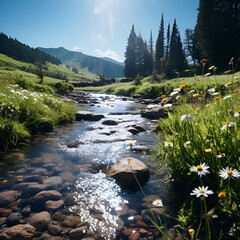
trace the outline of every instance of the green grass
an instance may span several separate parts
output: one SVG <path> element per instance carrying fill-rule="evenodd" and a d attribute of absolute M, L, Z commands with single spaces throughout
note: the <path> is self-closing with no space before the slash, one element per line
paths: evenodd
<path fill-rule="evenodd" d="M 147 77 L 141 80 L 140 85 L 137 86 L 132 82 L 123 83 L 119 82 L 109 85 L 98 87 L 90 87 L 76 88 L 83 91 L 102 92 L 114 94 L 118 95 L 131 96 L 136 93 L 140 93 L 147 98 L 154 98 L 158 97 L 162 95 L 169 95 L 174 89 L 179 88 L 180 85 L 185 84 L 187 87 L 185 91 L 194 90 L 199 93 L 204 92 L 208 88 L 210 88 L 218 86 L 219 88 L 229 82 L 234 81 L 239 81 L 233 78 L 240 78 L 240 72 L 233 74 L 229 75 L 204 76 L 185 78 L 178 78 L 169 80 L 165 80 L 159 83 L 152 82 L 151 77 Z"/>
<path fill-rule="evenodd" d="M 17 84 L 13 84 L 13 80 L 5 81 L 0 81 L 0 90 L 1 88 L 0 97 L 0 150 L 6 150 L 15 146 L 21 141 L 31 136 L 32 134 L 48 132 L 53 130 L 56 125 L 70 123 L 75 119 L 75 115 L 76 109 L 74 105 L 52 96 L 52 95 L 42 92 L 31 91 L 24 89 Z"/>
<path fill-rule="evenodd" d="M 220 171 L 228 167 L 235 171 L 240 171 L 240 130 L 240 119 L 239 115 L 240 111 L 240 89 L 236 87 L 239 84 L 235 81 L 235 89 L 228 88 L 225 96 L 221 96 L 215 99 L 209 100 L 207 104 L 197 100 L 195 104 L 188 104 L 184 103 L 179 106 L 174 107 L 168 118 L 159 120 L 159 134 L 160 138 L 166 141 L 159 141 L 159 148 L 155 163 L 160 173 L 163 166 L 167 166 L 175 190 L 178 197 L 179 211 L 178 219 L 180 219 L 182 212 L 185 216 L 184 223 L 180 221 L 181 228 L 187 232 L 188 227 L 195 229 L 195 235 L 190 239 L 236 239 L 234 237 L 239 236 L 240 208 L 239 194 L 240 190 L 238 177 L 234 177 L 224 180 L 220 175 Z M 208 198 L 192 196 L 189 195 L 193 190 L 200 186 L 208 186 L 209 189 L 213 190 L 213 194 L 208 196 Z M 209 173 L 200 177 L 198 172 L 191 172 L 190 168 L 194 167 L 197 168 L 203 163 L 209 166 Z M 229 235 L 234 226 L 236 232 L 233 238 Z M 222 198 L 218 196 L 220 192 L 227 194 Z M 225 79 L 218 79 L 221 84 L 225 83 Z M 185 87 L 185 94 L 189 95 Z M 200 92 L 197 88 L 195 92 Z M 209 215 L 207 219 L 203 217 Z M 217 219 L 212 218 L 217 215 Z"/>
<path fill-rule="evenodd" d="M 70 82 L 81 82 L 94 81 L 98 80 L 98 77 L 94 74 L 91 73 L 85 69 L 81 69 L 78 73 L 75 73 L 64 65 L 55 65 L 47 62 L 47 69 L 48 75 L 53 76 L 57 76 L 55 77 L 50 77 L 46 76 L 44 77 L 44 81 L 47 85 L 49 83 L 61 81 L 62 79 L 66 80 Z M 34 74 L 28 71 L 36 70 L 36 66 L 33 64 L 23 62 L 15 60 L 3 54 L 0 54 L 0 79 L 8 78 L 16 76 L 16 75 L 21 76 L 27 80 L 35 81 L 39 81 L 39 79 L 36 74 Z M 58 75 L 62 78 L 57 77 Z"/>

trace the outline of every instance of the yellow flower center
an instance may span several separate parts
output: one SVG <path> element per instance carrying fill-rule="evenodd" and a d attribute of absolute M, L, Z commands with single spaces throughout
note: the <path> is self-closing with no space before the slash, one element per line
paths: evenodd
<path fill-rule="evenodd" d="M 196 165 L 197 171 L 202 171 L 202 167 L 203 166 L 199 165 L 197 167 Z"/>
<path fill-rule="evenodd" d="M 191 229 L 188 229 L 188 233 L 191 235 L 195 233 L 195 230 L 193 228 L 189 228 Z"/>
<path fill-rule="evenodd" d="M 221 199 L 226 197 L 226 192 L 219 192 L 218 197 Z"/>
<path fill-rule="evenodd" d="M 233 173 L 233 171 L 231 169 L 227 171 L 228 176 L 229 175 L 232 175 Z"/>
<path fill-rule="evenodd" d="M 201 193 L 205 193 L 204 189 L 200 189 L 199 193 L 200 192 Z"/>

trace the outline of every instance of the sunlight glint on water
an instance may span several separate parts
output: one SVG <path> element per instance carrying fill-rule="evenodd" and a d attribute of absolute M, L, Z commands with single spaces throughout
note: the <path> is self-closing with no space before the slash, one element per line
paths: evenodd
<path fill-rule="evenodd" d="M 77 204 L 69 209 L 73 212 L 77 212 L 80 217 L 82 222 L 88 222 L 91 230 L 94 232 L 99 232 L 101 236 L 105 239 L 113 239 L 116 233 L 116 229 L 118 225 L 117 221 L 118 219 L 116 212 L 124 204 L 129 202 L 119 195 L 121 191 L 120 187 L 116 184 L 114 180 L 107 178 L 105 174 L 101 172 L 97 174 L 85 174 L 79 178 L 79 179 L 76 183 L 77 190 L 74 197 Z"/>

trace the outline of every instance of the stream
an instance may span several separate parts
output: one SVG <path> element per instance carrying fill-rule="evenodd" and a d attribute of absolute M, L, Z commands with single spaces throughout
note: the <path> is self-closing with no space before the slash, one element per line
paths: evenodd
<path fill-rule="evenodd" d="M 0 155 L 0 192 L 12 190 L 17 192 L 18 196 L 12 201 L 0 202 L 0 233 L 10 227 L 20 223 L 28 223 L 32 215 L 47 209 L 54 224 L 59 226 L 61 230 L 54 232 L 49 226 L 35 234 L 33 239 L 48 239 L 52 236 L 58 236 L 62 239 L 115 239 L 129 239 L 121 236 L 123 230 L 135 225 L 137 216 L 141 216 L 141 211 L 147 207 L 143 200 L 144 196 L 158 196 L 164 203 L 168 201 L 166 191 L 163 186 L 159 185 L 154 173 L 154 169 L 148 164 L 150 157 L 147 150 L 152 150 L 157 143 L 156 136 L 150 129 L 150 120 L 141 117 L 140 111 L 144 106 L 129 99 L 103 94 L 92 94 L 92 98 L 96 99 L 96 104 L 79 104 L 79 109 L 93 112 L 97 114 L 102 114 L 106 117 L 98 121 L 77 121 L 70 125 L 58 127 L 51 133 L 46 136 L 38 137 L 18 152 L 9 153 Z M 150 169 L 152 173 L 150 179 L 139 189 L 121 189 L 112 178 L 105 176 L 104 171 L 119 160 L 126 157 L 132 157 L 143 161 Z M 63 201 L 62 206 L 49 208 L 36 200 L 36 194 L 43 190 L 48 191 L 56 190 L 62 195 L 55 200 Z M 146 131 L 135 134 L 128 132 L 127 127 L 137 125 L 144 127 Z M 77 227 L 87 227 L 82 237 L 74 238 L 73 229 Z M 76 225 L 63 223 L 71 216 L 77 216 L 80 222 Z M 108 119 L 118 123 L 114 126 L 101 124 Z M 20 214 L 17 219 L 11 220 L 9 216 L 16 212 Z M 146 239 L 156 239 L 145 231 Z M 26 208 L 30 209 L 27 213 Z"/>

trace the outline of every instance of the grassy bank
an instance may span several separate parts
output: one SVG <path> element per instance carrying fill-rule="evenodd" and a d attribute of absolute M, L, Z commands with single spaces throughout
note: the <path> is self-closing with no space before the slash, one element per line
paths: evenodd
<path fill-rule="evenodd" d="M 30 90 L 23 88 L 12 79 L 8 81 L 0 81 L 0 90 L 1 88 L 0 97 L 0 150 L 6 150 L 15 146 L 21 141 L 29 137 L 33 134 L 51 131 L 57 125 L 72 122 L 75 118 L 75 109 L 74 105 L 61 100 L 48 93 L 53 93 L 54 91 L 51 87 L 42 85 L 40 89 L 42 92 L 32 91 L 32 87 L 37 85 L 28 83 Z"/>
<path fill-rule="evenodd" d="M 175 192 L 178 198 L 178 215 L 176 216 L 178 224 L 178 230 L 185 233 L 188 239 L 237 239 L 240 235 L 240 204 L 239 197 L 240 187 L 239 183 L 240 171 L 240 130 L 240 92 L 238 78 L 233 79 L 232 82 L 222 82 L 217 77 L 213 83 L 214 87 L 207 90 L 208 95 L 207 102 L 203 101 L 202 88 L 198 89 L 199 85 L 195 88 L 184 88 L 184 94 L 180 96 L 181 100 L 181 104 L 171 108 L 172 110 L 167 119 L 160 119 L 158 124 L 160 137 L 165 141 L 159 141 L 159 148 L 155 163 L 159 173 L 162 168 L 167 166 Z M 193 101 L 188 105 L 185 100 L 191 96 Z M 224 88 L 224 96 L 221 92 L 223 83 L 225 83 Z M 180 95 L 175 91 L 174 98 Z M 190 82 L 183 82 L 182 84 L 190 85 Z"/>

